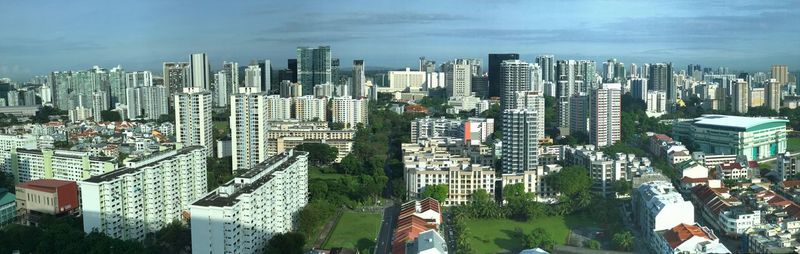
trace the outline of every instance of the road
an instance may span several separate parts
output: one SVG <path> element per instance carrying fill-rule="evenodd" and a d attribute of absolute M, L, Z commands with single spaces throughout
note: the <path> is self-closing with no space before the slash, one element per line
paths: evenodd
<path fill-rule="evenodd" d="M 386 254 L 391 253 L 391 242 L 393 238 L 393 233 L 395 226 L 398 210 L 399 209 L 397 205 L 393 205 L 384 208 L 382 221 L 378 236 L 376 240 L 376 248 L 374 253 L 379 254 Z"/>

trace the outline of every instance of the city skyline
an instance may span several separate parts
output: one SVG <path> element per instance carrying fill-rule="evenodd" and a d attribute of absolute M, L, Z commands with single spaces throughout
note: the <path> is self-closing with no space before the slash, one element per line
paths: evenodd
<path fill-rule="evenodd" d="M 93 2 L 67 4 L 30 2 L 0 4 L 7 12 L 0 21 L 8 25 L 0 38 L 0 76 L 20 81 L 57 70 L 82 70 L 97 65 L 109 68 L 120 64 L 127 70 L 161 70 L 162 62 L 188 61 L 191 53 L 206 52 L 213 70 L 221 69 L 222 61 L 236 61 L 244 65 L 254 59 L 271 59 L 275 68 L 285 68 L 285 59 L 294 58 L 297 46 L 331 45 L 333 56 L 347 63 L 354 59 L 363 59 L 371 64 L 368 68 L 392 68 L 415 67 L 419 56 L 423 55 L 440 63 L 457 58 L 480 58 L 485 64 L 488 53 L 519 53 L 521 60 L 532 62 L 537 54 L 554 54 L 559 59 L 586 59 L 598 61 L 616 57 L 626 64 L 635 63 L 673 62 L 679 71 L 685 64 L 698 63 L 707 66 L 726 66 L 732 70 L 767 71 L 772 64 L 788 64 L 790 69 L 800 63 L 800 56 L 787 46 L 800 43 L 800 28 L 793 26 L 793 14 L 800 9 L 799 2 L 781 1 L 749 3 L 745 1 L 715 1 L 700 3 L 688 1 L 672 1 L 664 3 L 577 0 L 566 3 L 531 2 L 510 0 L 495 2 L 473 0 L 464 2 L 448 1 L 420 4 L 373 2 L 345 6 L 321 1 L 268 3 L 248 2 L 236 5 L 202 1 L 190 5 L 171 2 L 149 2 L 100 8 Z"/>

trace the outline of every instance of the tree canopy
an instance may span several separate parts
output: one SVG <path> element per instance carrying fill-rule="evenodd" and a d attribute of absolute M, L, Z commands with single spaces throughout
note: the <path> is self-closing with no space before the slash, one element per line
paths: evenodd
<path fill-rule="evenodd" d="M 440 204 L 444 204 L 445 201 L 448 196 L 449 190 L 448 185 L 444 184 L 438 184 L 434 185 L 430 185 L 426 186 L 420 195 L 423 198 L 431 197 L 437 200 Z"/>
<path fill-rule="evenodd" d="M 560 172 L 549 175 L 546 179 L 547 183 L 565 196 L 572 196 L 572 195 L 583 191 L 587 191 L 591 186 L 591 180 L 588 174 L 588 170 L 583 167 L 574 165 L 562 168 Z"/>
<path fill-rule="evenodd" d="M 309 161 L 314 165 L 319 166 L 328 165 L 333 162 L 336 158 L 338 154 L 338 149 L 327 144 L 321 143 L 305 143 L 295 147 L 296 150 L 309 152 Z"/>

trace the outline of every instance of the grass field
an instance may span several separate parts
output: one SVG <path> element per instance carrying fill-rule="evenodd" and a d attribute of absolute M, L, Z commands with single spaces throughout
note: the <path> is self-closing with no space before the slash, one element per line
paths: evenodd
<path fill-rule="evenodd" d="M 800 152 L 800 137 L 792 137 L 787 139 L 787 151 L 792 152 Z"/>
<path fill-rule="evenodd" d="M 466 221 L 467 226 L 472 237 L 471 242 L 476 253 L 499 253 L 503 252 L 514 253 L 518 253 L 523 249 L 522 242 L 514 237 L 516 228 L 520 229 L 525 233 L 529 233 L 536 228 L 543 228 L 549 233 L 557 245 L 565 243 L 569 234 L 571 227 L 590 226 L 595 226 L 594 222 L 575 216 L 553 216 L 532 220 L 534 221 L 523 222 L 506 219 L 477 220 L 471 219 Z"/>
<path fill-rule="evenodd" d="M 372 249 L 376 244 L 375 240 L 381 223 L 381 214 L 373 214 L 350 212 L 345 212 L 339 220 L 329 238 L 322 247 L 327 249 L 335 247 L 342 247 L 358 249 L 360 253 L 371 253 Z"/>

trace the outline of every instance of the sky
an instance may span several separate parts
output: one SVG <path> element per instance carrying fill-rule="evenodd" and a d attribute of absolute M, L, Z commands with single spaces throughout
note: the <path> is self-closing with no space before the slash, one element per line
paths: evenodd
<path fill-rule="evenodd" d="M 0 1 L 0 76 L 21 80 L 59 70 L 84 70 L 96 65 L 107 68 L 122 65 L 127 71 L 150 70 L 160 76 L 162 61 L 188 61 L 191 53 L 206 52 L 214 70 L 220 68 L 223 61 L 238 61 L 242 67 L 254 59 L 271 59 L 275 69 L 286 67 L 286 59 L 295 58 L 297 46 L 331 45 L 333 57 L 341 58 L 343 68 L 350 67 L 353 59 L 364 59 L 367 69 L 381 67 L 396 68 L 417 67 L 420 55 L 441 62 L 457 58 L 487 58 L 488 53 L 519 53 L 522 59 L 532 61 L 538 54 L 555 54 L 557 59 L 587 59 L 599 61 L 614 57 L 625 63 L 673 62 L 677 69 L 685 69 L 686 64 L 697 63 L 710 67 L 723 66 L 742 71 L 768 71 L 771 64 L 788 64 L 791 72 L 800 68 L 800 1 L 787 0 L 751 1 L 714 0 L 639 1 L 586 0 L 538 1 L 512 0 L 416 0 L 394 1 L 370 0 L 359 1 L 301 0 L 257 1 Z"/>

